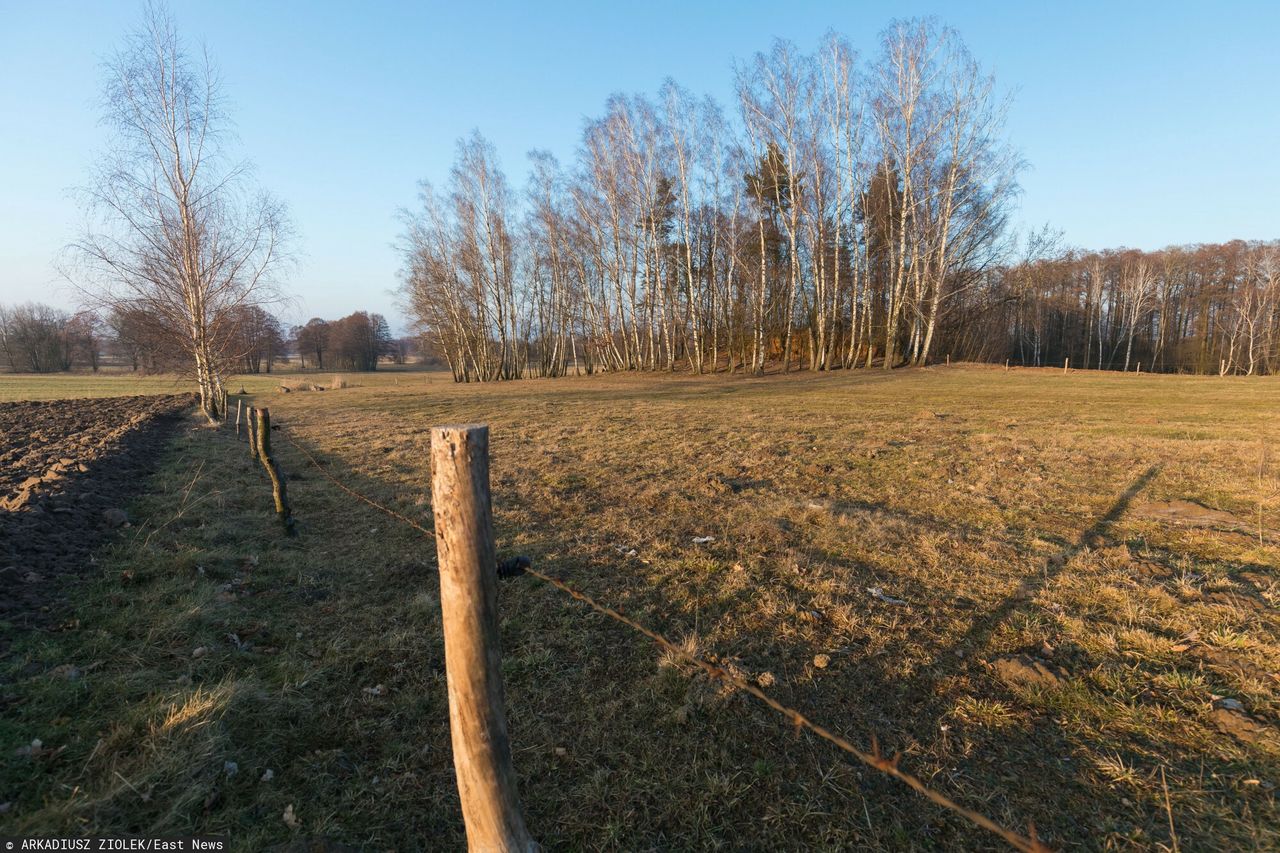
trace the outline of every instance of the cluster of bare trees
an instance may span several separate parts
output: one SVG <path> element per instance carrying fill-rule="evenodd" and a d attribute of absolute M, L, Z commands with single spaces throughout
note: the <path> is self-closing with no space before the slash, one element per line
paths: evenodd
<path fill-rule="evenodd" d="M 656 98 L 616 95 L 602 117 L 587 123 L 576 162 L 565 168 L 547 153 L 533 153 L 530 184 L 520 198 L 510 189 L 491 147 L 478 133 L 462 141 L 447 188 L 423 187 L 421 209 L 409 218 L 405 239 L 404 300 L 428 342 L 461 381 L 562 374 L 571 369 L 668 369 L 764 371 L 767 362 L 818 369 L 925 362 L 934 352 L 952 301 L 999 259 L 1007 208 L 1014 194 L 1018 158 L 1001 139 L 1005 103 L 955 32 L 930 21 L 895 22 L 883 35 L 879 57 L 865 64 L 841 36 L 829 35 L 813 54 L 782 41 L 737 69 L 734 115 L 668 81 Z"/>
<path fill-rule="evenodd" d="M 110 308 L 105 318 L 108 340 L 108 348 L 120 362 L 135 372 L 154 373 L 179 371 L 187 364 L 184 351 L 145 308 L 135 304 L 126 302 Z"/>
<path fill-rule="evenodd" d="M 384 316 L 378 313 L 359 311 L 338 320 L 328 321 L 314 317 L 304 325 L 292 329 L 294 344 L 304 369 L 309 366 L 318 369 L 338 369 L 358 371 L 372 371 L 377 369 L 379 359 L 386 356 L 403 362 L 405 346 L 392 338 L 390 327 Z"/>
<path fill-rule="evenodd" d="M 229 158 L 229 127 L 217 75 L 207 56 L 189 56 L 166 10 L 148 6 L 144 26 L 109 63 L 103 117 L 112 134 L 112 148 L 83 194 L 89 221 L 84 234 L 68 251 L 66 273 L 89 303 L 107 315 L 121 311 L 145 322 L 148 337 L 159 339 L 161 352 L 182 354 L 185 369 L 198 383 L 203 411 L 212 419 L 219 415 L 223 374 L 244 357 L 245 314 L 274 300 L 273 277 L 285 259 L 282 248 L 288 230 L 281 205 L 249 183 L 250 167 Z"/>
<path fill-rule="evenodd" d="M 982 283 L 957 302 L 949 351 L 970 359 L 1004 360 L 1030 365 L 1060 365 L 1069 357 L 1072 366 L 1116 370 L 1139 369 L 1167 372 L 1259 374 L 1280 370 L 1280 242 L 1234 242 L 1223 244 L 1170 247 L 1156 252 L 1121 250 L 1101 252 L 1057 251 L 1041 246 L 1022 262 L 989 270 Z"/>
<path fill-rule="evenodd" d="M 162 319 L 135 302 L 125 302 L 113 307 L 106 316 L 107 348 L 119 361 L 133 370 L 151 373 L 162 372 L 189 372 L 190 353 L 183 340 L 174 335 Z M 226 311 L 219 324 L 224 333 L 221 342 L 219 365 L 229 372 L 258 374 L 271 371 L 274 364 L 288 354 L 282 323 L 259 305 L 236 306 Z"/>
<path fill-rule="evenodd" d="M 288 345 L 283 326 L 277 318 L 260 306 L 250 305 L 234 310 L 235 332 L 229 350 L 238 354 L 238 372 L 249 374 L 270 373 L 276 361 L 286 357 Z"/>
<path fill-rule="evenodd" d="M 39 303 L 28 303 L 14 306 L 0 305 L 0 357 L 11 372 L 47 373 L 70 370 L 74 367 L 87 367 L 97 372 L 101 361 L 100 323 L 93 314 L 85 312 L 74 314 Z"/>
<path fill-rule="evenodd" d="M 105 364 L 119 366 L 146 373 L 181 372 L 187 365 L 188 353 L 149 310 L 128 302 L 113 307 L 104 318 L 89 310 L 72 313 L 38 303 L 0 307 L 0 363 L 10 371 L 43 373 L 87 368 L 96 371 Z M 228 368 L 241 373 L 270 372 L 273 362 L 287 356 L 287 344 L 280 321 L 258 306 L 233 309 L 226 321 L 229 329 L 225 351 Z"/>

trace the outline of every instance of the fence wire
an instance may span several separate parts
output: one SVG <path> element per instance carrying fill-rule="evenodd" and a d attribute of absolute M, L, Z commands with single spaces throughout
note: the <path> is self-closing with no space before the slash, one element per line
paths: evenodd
<path fill-rule="evenodd" d="M 875 770 L 898 780 L 930 801 L 997 835 L 1017 850 L 1029 853 L 1049 853 L 1050 849 L 1037 839 L 1034 824 L 1029 824 L 1026 836 L 1009 830 L 982 814 L 959 804 L 944 794 L 929 787 L 917 777 L 901 769 L 899 752 L 886 757 L 872 734 L 870 750 L 862 749 L 825 726 L 811 720 L 801 712 L 777 701 L 755 685 L 714 664 L 697 657 L 657 632 L 637 622 L 614 608 L 603 604 L 563 582 L 528 565 L 523 570 L 612 620 L 645 636 L 666 652 L 697 667 L 709 677 L 746 693 L 789 720 L 798 729 L 807 729 Z M 287 431 L 280 430 L 287 442 L 299 451 L 320 474 L 348 494 L 425 535 L 434 538 L 434 531 L 394 510 L 350 488 L 322 466 L 314 455 L 294 440 Z"/>

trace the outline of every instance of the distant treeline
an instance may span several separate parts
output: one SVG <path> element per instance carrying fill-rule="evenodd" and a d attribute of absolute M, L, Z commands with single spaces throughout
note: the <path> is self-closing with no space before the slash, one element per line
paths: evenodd
<path fill-rule="evenodd" d="M 13 306 L 0 306 L 0 364 L 12 372 L 46 373 L 84 369 L 98 370 L 107 360 L 136 372 L 153 373 L 183 372 L 189 369 L 189 353 L 160 322 L 142 307 L 126 305 L 113 308 L 103 316 L 91 311 L 71 313 L 36 302 Z M 216 326 L 225 337 L 219 348 L 228 355 L 227 370 L 239 373 L 270 373 L 275 366 L 297 356 L 303 368 L 373 371 L 383 357 L 401 364 L 418 349 L 412 339 L 392 339 L 387 321 L 381 314 L 359 311 L 333 322 L 314 318 L 304 325 L 287 330 L 276 317 L 258 306 L 237 309 Z"/>
<path fill-rule="evenodd" d="M 614 95 L 602 116 L 587 123 L 575 161 L 564 167 L 547 153 L 533 153 L 531 176 L 524 193 L 512 191 L 489 143 L 477 133 L 459 142 L 457 159 L 444 189 L 425 184 L 403 241 L 405 302 L 433 353 L 449 363 L 458 381 L 563 375 L 567 370 L 743 370 L 918 365 L 951 358 L 1097 367 L 1195 371 L 1271 372 L 1277 365 L 1277 247 L 1275 243 L 1174 248 L 1152 253 L 1062 251 L 1048 232 L 1017 238 L 1006 227 L 1021 160 L 1002 138 L 1006 102 L 954 32 L 929 21 L 896 22 L 883 34 L 877 57 L 864 62 L 840 36 L 830 35 L 810 54 L 784 41 L 736 69 L 736 109 L 729 111 L 668 81 L 656 96 Z"/>
<path fill-rule="evenodd" d="M 381 314 L 359 311 L 339 320 L 331 321 L 315 318 L 292 330 L 294 348 L 304 367 L 358 371 L 374 371 L 381 357 L 390 357 L 401 364 L 408 353 L 408 342 L 393 340 L 387 320 Z"/>
<path fill-rule="evenodd" d="M 77 365 L 98 370 L 101 355 L 100 320 L 91 313 L 74 314 L 42 304 L 28 303 L 14 306 L 0 305 L 0 357 L 12 372 L 45 373 L 70 370 Z"/>
<path fill-rule="evenodd" d="M 1124 249 L 1102 252 L 1071 251 L 994 269 L 980 279 L 977 288 L 954 296 L 948 319 L 950 352 L 975 360 L 998 361 L 1004 358 L 1028 365 L 1061 365 L 1068 357 L 1073 367 L 1121 370 L 1136 369 L 1193 373 L 1272 374 L 1280 370 L 1280 242 L 1237 242 L 1171 247 L 1151 253 Z"/>

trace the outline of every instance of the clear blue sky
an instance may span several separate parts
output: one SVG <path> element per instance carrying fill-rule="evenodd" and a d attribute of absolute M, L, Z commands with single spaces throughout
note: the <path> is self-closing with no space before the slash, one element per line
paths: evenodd
<path fill-rule="evenodd" d="M 563 160 L 572 158 L 584 117 L 597 115 L 611 91 L 654 91 L 667 75 L 730 106 L 732 61 L 766 48 L 777 35 L 811 48 L 826 29 L 837 29 L 865 53 L 873 52 L 876 35 L 894 16 L 936 15 L 959 30 L 977 57 L 1016 95 L 1008 133 L 1032 166 L 1023 176 L 1020 225 L 1054 224 L 1072 245 L 1098 248 L 1280 237 L 1280 3 L 1167 3 L 658 2 L 266 2 L 247 0 L 177 2 L 171 8 L 188 41 L 207 45 L 222 70 L 244 154 L 258 165 L 259 181 L 289 204 L 303 260 L 289 284 L 299 301 L 287 320 L 380 309 L 399 325 L 390 291 L 397 286 L 397 210 L 414 204 L 419 179 L 444 180 L 457 138 L 477 127 L 494 141 L 513 182 L 522 186 L 528 149 L 549 148 Z M 94 106 L 101 84 L 100 62 L 141 17 L 137 2 L 0 1 L 0 303 L 36 299 L 70 308 L 74 297 L 60 286 L 51 260 L 76 231 L 79 217 L 67 189 L 81 183 L 103 139 Z"/>

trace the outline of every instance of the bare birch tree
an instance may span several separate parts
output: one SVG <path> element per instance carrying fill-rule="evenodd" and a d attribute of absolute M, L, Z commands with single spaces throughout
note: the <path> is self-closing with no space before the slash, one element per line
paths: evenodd
<path fill-rule="evenodd" d="M 1148 261 L 1144 258 L 1140 258 L 1125 268 L 1121 283 L 1121 291 L 1124 302 L 1125 329 L 1127 334 L 1123 370 L 1128 371 L 1131 360 L 1134 338 L 1139 324 L 1147 312 L 1154 290 L 1154 281 Z"/>
<path fill-rule="evenodd" d="M 229 123 L 219 78 L 207 54 L 190 55 L 164 7 L 147 6 L 144 23 L 108 63 L 103 118 L 112 135 L 112 148 L 82 194 L 88 216 L 83 236 L 69 247 L 64 271 L 89 302 L 110 309 L 126 305 L 146 312 L 161 333 L 186 355 L 206 416 L 215 421 L 220 413 L 223 371 L 242 353 L 234 352 L 238 311 L 277 300 L 276 277 L 288 259 L 283 249 L 289 230 L 282 205 L 250 184 L 251 167 L 228 157 Z"/>

